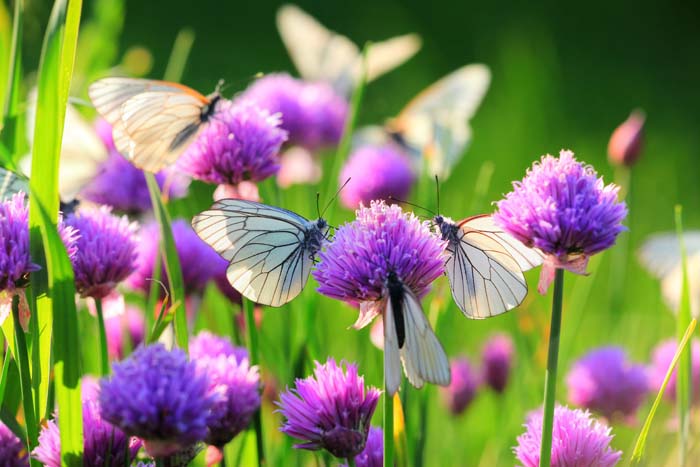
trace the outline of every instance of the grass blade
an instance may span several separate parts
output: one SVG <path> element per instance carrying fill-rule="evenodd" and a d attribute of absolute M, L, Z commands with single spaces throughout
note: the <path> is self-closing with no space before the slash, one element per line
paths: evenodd
<path fill-rule="evenodd" d="M 171 227 L 170 215 L 162 201 L 161 193 L 154 175 L 145 171 L 147 182 L 155 216 L 160 228 L 161 238 L 160 246 L 169 286 L 169 290 L 174 304 L 185 304 L 184 283 L 179 258 L 177 252 Z M 177 345 L 186 352 L 188 351 L 188 332 L 185 306 L 176 306 L 174 316 L 174 325 Z"/>
<path fill-rule="evenodd" d="M 182 78 L 184 71 L 195 37 L 194 31 L 189 28 L 184 28 L 178 32 L 171 53 L 164 76 L 164 80 L 179 82 Z"/>
<path fill-rule="evenodd" d="M 679 440 L 680 462 L 681 467 L 686 464 L 686 456 L 688 445 L 688 438 L 690 430 L 690 412 L 692 395 L 691 360 L 691 347 L 689 347 L 680 354 L 677 382 L 677 408 L 679 419 Z M 675 206 L 675 223 L 680 247 L 682 276 L 681 299 L 677 319 L 677 337 L 680 342 L 683 338 L 685 331 L 692 319 L 691 312 L 689 283 L 687 265 L 687 259 L 683 235 L 682 216 L 682 206 Z"/>
<path fill-rule="evenodd" d="M 14 160 L 18 155 L 19 151 L 21 135 L 18 124 L 19 119 L 21 72 L 21 47 L 23 35 L 23 26 L 24 0 L 16 0 L 13 16 L 12 35 L 12 41 L 10 49 L 10 58 L 8 70 L 8 77 L 7 86 L 4 98 L 0 102 L 4 102 L 4 109 L 2 131 L 2 142 L 11 152 Z"/>
<path fill-rule="evenodd" d="M 654 417 L 658 407 L 659 406 L 667 385 L 679 360 L 681 355 L 685 350 L 692 334 L 696 326 L 697 321 L 692 319 L 687 328 L 666 373 L 664 380 L 641 430 L 634 447 L 632 457 L 632 462 L 640 462 L 644 454 L 647 437 Z"/>

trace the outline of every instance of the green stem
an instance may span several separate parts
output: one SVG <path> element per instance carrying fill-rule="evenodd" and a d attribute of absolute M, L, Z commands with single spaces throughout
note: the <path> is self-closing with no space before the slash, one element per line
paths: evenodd
<path fill-rule="evenodd" d="M 32 397 L 32 390 L 26 339 L 19 317 L 19 296 L 15 294 L 12 300 L 12 311 L 14 323 L 17 355 L 18 359 L 20 374 L 20 384 L 26 425 L 27 439 L 30 452 L 38 445 L 38 429 Z"/>
<path fill-rule="evenodd" d="M 385 384 L 383 398 L 383 432 L 384 454 L 384 458 L 383 463 L 384 467 L 394 467 L 394 438 L 393 434 L 394 430 L 393 423 L 393 397 L 388 394 L 386 383 L 386 375 L 385 377 Z"/>
<path fill-rule="evenodd" d="M 242 301 L 245 313 L 245 321 L 251 365 L 260 365 L 259 349 L 258 344 L 258 338 L 255 325 L 254 312 L 254 305 L 252 301 L 242 297 Z M 258 464 L 262 466 L 265 462 L 264 443 L 262 421 L 260 408 L 255 412 L 254 419 L 254 426 L 256 434 L 256 445 L 258 457 Z"/>
<path fill-rule="evenodd" d="M 110 370 L 107 340 L 105 323 L 102 302 L 100 298 L 94 299 L 95 303 L 98 321 L 99 340 L 100 350 L 100 364 L 101 376 L 105 376 L 109 374 Z"/>
<path fill-rule="evenodd" d="M 355 458 L 354 456 L 347 458 L 347 463 L 348 467 L 356 467 Z"/>
<path fill-rule="evenodd" d="M 558 356 L 561 322 L 563 294 L 564 269 L 556 269 L 554 284 L 553 300 L 546 375 L 545 379 L 544 408 L 540 458 L 540 467 L 546 467 L 550 466 L 555 400 Z"/>
<path fill-rule="evenodd" d="M 225 451 L 225 449 L 223 446 L 219 449 L 221 449 L 221 456 L 220 467 L 227 467 Z"/>

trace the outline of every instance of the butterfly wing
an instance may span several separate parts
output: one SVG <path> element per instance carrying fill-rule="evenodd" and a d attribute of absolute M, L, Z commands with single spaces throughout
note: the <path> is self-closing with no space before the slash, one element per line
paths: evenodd
<path fill-rule="evenodd" d="M 209 103 L 209 99 L 188 87 L 173 83 L 152 80 L 121 78 L 106 78 L 90 85 L 89 95 L 99 113 L 112 125 L 115 147 L 137 167 L 153 172 L 157 172 L 175 162 L 200 129 L 202 109 Z"/>
<path fill-rule="evenodd" d="M 424 157 L 427 161 L 429 170 L 442 178 L 447 178 L 455 164 L 466 150 L 471 137 L 471 132 L 468 122 L 473 116 L 481 102 L 490 84 L 490 71 L 485 65 L 474 64 L 463 67 L 446 76 L 423 91 L 407 105 L 397 118 L 389 123 L 390 131 L 398 134 L 411 153 L 418 169 L 422 169 Z"/>
<path fill-rule="evenodd" d="M 0 167 L 0 202 L 4 201 L 8 199 L 18 192 L 29 193 L 29 185 L 26 179 L 6 169 Z"/>
<path fill-rule="evenodd" d="M 390 71 L 396 68 L 414 56 L 419 50 L 421 46 L 421 40 L 419 36 L 415 34 L 406 34 L 372 44 L 369 50 L 367 58 L 367 81 L 369 82 Z M 358 79 L 361 71 L 361 58 L 358 57 L 355 75 Z"/>
<path fill-rule="evenodd" d="M 307 281 L 313 264 L 312 252 L 306 247 L 305 239 L 311 227 L 309 221 L 290 211 L 250 201 L 227 199 L 216 202 L 211 209 L 200 214 L 194 218 L 192 224 L 197 234 L 230 263 L 227 272 L 228 279 L 234 288 L 247 298 L 261 304 L 278 307 L 290 301 L 300 293 Z"/>
<path fill-rule="evenodd" d="M 639 259 L 643 266 L 650 272 L 660 279 L 667 277 L 681 262 L 681 256 L 679 240 L 675 233 L 667 232 L 669 233 L 661 233 L 650 236 L 644 243 L 639 251 Z M 692 257 L 700 252 L 700 231 L 685 231 L 683 239 L 687 257 Z"/>
<path fill-rule="evenodd" d="M 383 320 L 384 334 L 384 374 L 386 390 L 390 396 L 398 391 L 401 381 L 401 360 L 397 334 L 395 324 L 394 310 L 391 301 L 387 299 L 386 302 L 385 315 Z"/>
<path fill-rule="evenodd" d="M 420 302 L 410 289 L 404 286 L 403 313 L 405 329 L 405 343 L 400 350 L 401 360 L 409 382 L 415 387 L 419 388 L 423 386 L 424 382 L 428 382 L 444 386 L 450 384 L 450 371 L 449 362 L 442 346 L 433 331 L 423 312 Z"/>
<path fill-rule="evenodd" d="M 460 309 L 468 318 L 477 319 L 487 318 L 501 314 L 519 305 L 526 296 L 528 288 L 522 270 L 542 263 L 542 258 L 536 251 L 532 252 L 526 247 L 494 225 L 490 216 L 478 216 L 461 221 L 456 239 L 450 240 L 447 249 L 449 255 L 445 268 L 451 286 L 453 298 Z"/>

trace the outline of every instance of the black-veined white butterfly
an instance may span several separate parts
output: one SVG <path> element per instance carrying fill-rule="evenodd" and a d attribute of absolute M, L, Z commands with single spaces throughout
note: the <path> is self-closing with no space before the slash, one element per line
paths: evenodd
<path fill-rule="evenodd" d="M 676 233 L 669 232 L 652 235 L 643 244 L 639 251 L 640 261 L 646 269 L 661 281 L 662 294 L 668 306 L 674 310 L 678 310 L 681 299 L 683 276 L 682 260 L 679 240 Z M 682 235 L 685 248 L 689 283 L 691 312 L 696 318 L 700 313 L 700 231 L 687 231 Z"/>
<path fill-rule="evenodd" d="M 362 58 L 359 48 L 348 38 L 329 30 L 308 14 L 294 5 L 284 5 L 277 12 L 277 27 L 293 62 L 302 77 L 307 80 L 328 82 L 341 94 L 348 95 L 357 83 L 361 72 Z M 368 52 L 366 77 L 368 82 L 397 67 L 410 58 L 420 49 L 421 41 L 416 34 L 407 34 L 383 41 L 373 43 Z"/>
<path fill-rule="evenodd" d="M 8 199 L 18 192 L 22 192 L 28 195 L 29 193 L 29 185 L 27 180 L 23 177 L 9 170 L 0 167 L 0 202 Z"/>
<path fill-rule="evenodd" d="M 480 215 L 467 218 L 457 223 L 448 218 L 438 215 L 433 220 L 443 240 L 447 241 L 448 258 L 445 265 L 445 270 L 451 285 L 452 295 L 459 308 L 468 318 L 481 319 L 499 315 L 519 305 L 526 296 L 528 289 L 523 272 L 542 264 L 544 255 L 536 249 L 529 248 L 497 226 L 490 215 Z"/>
<path fill-rule="evenodd" d="M 112 125 L 114 141 L 117 150 L 139 168 L 152 172 L 157 172 L 176 161 L 182 153 L 193 140 L 203 125 L 207 123 L 216 110 L 216 104 L 221 98 L 218 89 L 211 95 L 205 96 L 190 88 L 177 83 L 144 79 L 111 77 L 98 80 L 90 86 L 88 93 L 99 114 Z"/>
<path fill-rule="evenodd" d="M 368 127 L 359 131 L 356 136 L 355 144 L 369 143 L 380 143 L 392 139 L 400 144 L 412 158 L 416 171 L 421 172 L 427 168 L 430 176 L 436 175 L 443 179 L 447 178 L 468 147 L 471 139 L 471 130 L 468 122 L 474 115 L 487 91 L 490 83 L 490 71 L 487 66 L 480 64 L 471 64 L 454 71 L 430 86 L 412 99 L 396 118 L 390 120 L 384 128 Z"/>
<path fill-rule="evenodd" d="M 202 212 L 193 219 L 192 224 L 198 235 L 228 261 L 227 277 L 232 286 L 246 298 L 260 304 L 278 307 L 292 300 L 301 292 L 307 281 L 316 257 L 329 230 L 327 222 L 322 218 L 310 221 L 291 211 L 251 201 L 232 199 L 225 199 L 217 202 L 207 211 Z"/>
<path fill-rule="evenodd" d="M 424 313 L 419 298 L 392 272 L 387 281 L 388 298 L 378 302 L 366 303 L 362 305 L 384 307 L 384 341 L 385 381 L 387 392 L 391 395 L 396 394 L 401 382 L 401 364 L 409 381 L 414 387 L 421 388 L 425 382 L 446 386 L 451 380 L 449 362 L 443 348 L 433 331 Z"/>

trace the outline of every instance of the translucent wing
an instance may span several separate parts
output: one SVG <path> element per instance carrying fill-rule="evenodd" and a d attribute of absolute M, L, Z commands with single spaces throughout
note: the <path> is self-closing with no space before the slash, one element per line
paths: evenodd
<path fill-rule="evenodd" d="M 350 93 L 358 81 L 361 71 L 362 60 L 359 48 L 349 39 L 326 28 L 311 16 L 294 5 L 285 5 L 278 10 L 277 19 L 278 30 L 294 64 L 304 79 L 330 82 L 336 90 L 345 95 Z M 370 81 L 395 68 L 410 58 L 420 49 L 421 43 L 420 38 L 414 34 L 408 34 L 372 44 L 369 50 L 367 61 L 367 80 Z"/>
<path fill-rule="evenodd" d="M 21 191 L 27 195 L 29 192 L 29 186 L 26 179 L 6 169 L 0 167 L 0 202 L 7 200 L 13 195 Z"/>
<path fill-rule="evenodd" d="M 639 251 L 639 258 L 642 265 L 658 278 L 662 279 L 669 275 L 672 271 L 680 265 L 681 260 L 680 247 L 677 235 L 671 232 L 666 233 L 661 233 L 650 236 L 644 243 Z M 700 253 L 700 231 L 686 231 L 684 234 L 684 242 L 686 253 L 689 258 Z"/>
<path fill-rule="evenodd" d="M 462 221 L 455 239 L 450 240 L 447 249 L 449 256 L 445 266 L 446 273 L 450 281 L 453 298 L 460 309 L 468 318 L 477 319 L 488 318 L 505 312 L 519 305 L 527 294 L 527 283 L 523 274 L 523 268 L 530 268 L 542 263 L 542 256 L 537 252 L 529 249 L 493 225 L 489 216 L 480 216 Z"/>
<path fill-rule="evenodd" d="M 473 116 L 481 102 L 490 84 L 490 71 L 485 65 L 473 64 L 463 67 L 438 81 L 422 92 L 407 105 L 397 118 L 389 123 L 390 131 L 397 134 L 412 153 L 417 168 L 421 170 L 426 157 L 429 170 L 442 178 L 447 178 L 455 164 L 466 150 L 471 137 L 471 131 L 468 122 Z"/>
<path fill-rule="evenodd" d="M 313 262 L 313 252 L 308 248 L 306 240 L 315 224 L 290 211 L 250 201 L 227 199 L 215 203 L 211 209 L 200 214 L 194 218 L 192 224 L 197 234 L 230 263 L 226 274 L 232 286 L 248 299 L 264 305 L 281 306 L 296 297 L 306 284 Z"/>
<path fill-rule="evenodd" d="M 385 315 L 383 320 L 384 328 L 384 374 L 386 389 L 389 395 L 393 395 L 398 391 L 401 381 L 401 361 L 397 335 L 394 320 L 394 311 L 390 300 L 387 299 Z"/>
<path fill-rule="evenodd" d="M 115 147 L 137 167 L 156 173 L 176 161 L 191 140 L 195 137 L 201 126 L 201 115 L 203 103 L 196 95 L 180 93 L 144 92 L 133 97 L 123 104 L 121 112 L 121 124 L 114 126 Z"/>
<path fill-rule="evenodd" d="M 94 178 L 103 162 L 107 161 L 108 153 L 104 143 L 99 137 L 91 124 L 87 122 L 73 106 L 68 105 L 66 110 L 59 165 L 59 193 L 62 202 L 67 203 L 78 197 L 80 191 Z M 29 94 L 27 113 L 27 140 L 32 144 L 36 115 L 36 89 Z M 30 174 L 31 168 L 31 154 L 21 160 L 20 165 L 25 173 Z"/>
<path fill-rule="evenodd" d="M 450 371 L 449 362 L 442 346 L 430 326 L 423 312 L 421 304 L 411 290 L 404 286 L 403 312 L 405 327 L 405 344 L 400 350 L 401 360 L 409 382 L 415 387 L 420 388 L 426 382 L 447 386 L 450 382 Z"/>

